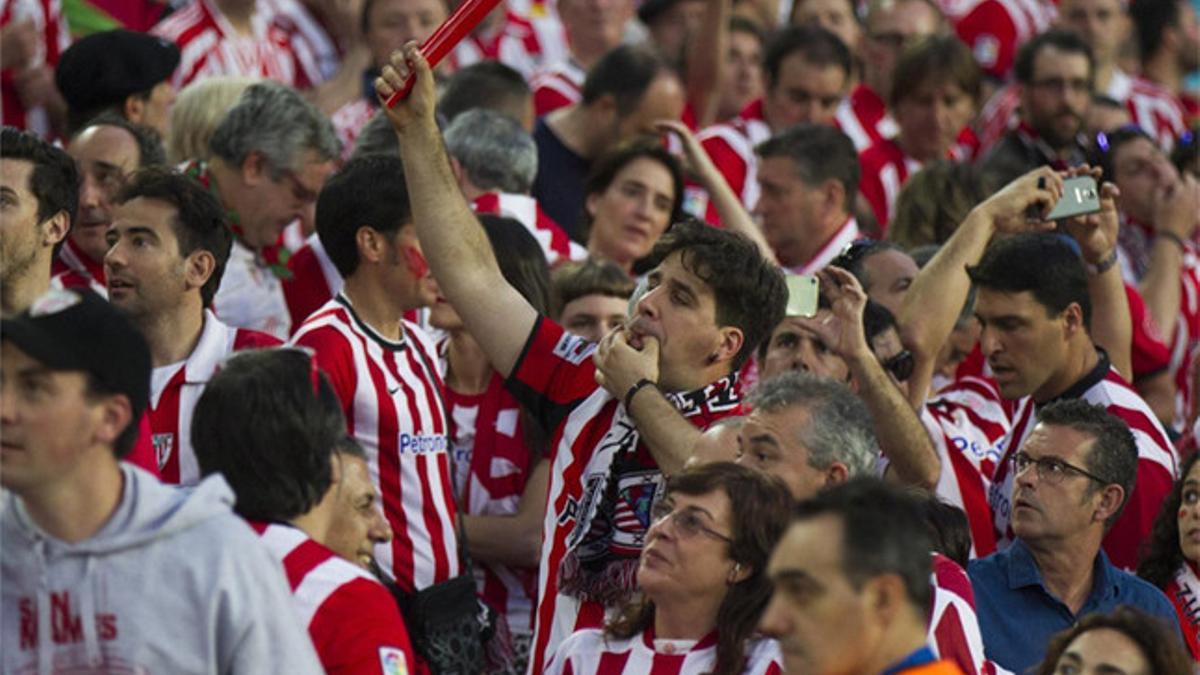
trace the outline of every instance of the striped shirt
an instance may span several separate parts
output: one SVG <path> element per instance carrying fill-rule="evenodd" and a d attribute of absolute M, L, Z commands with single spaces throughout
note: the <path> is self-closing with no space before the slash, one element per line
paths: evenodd
<path fill-rule="evenodd" d="M 550 66 L 535 71 L 530 79 L 530 85 L 533 92 L 534 107 L 536 116 L 541 117 L 555 110 L 579 102 L 582 98 L 582 88 L 587 74 L 585 69 L 571 58 L 565 58 Z"/>
<path fill-rule="evenodd" d="M 566 639 L 545 671 L 546 675 L 699 675 L 712 672 L 716 665 L 717 635 L 715 631 L 699 641 L 689 640 L 655 640 L 652 626 L 632 638 L 623 639 L 607 636 L 602 629 L 586 629 L 576 632 Z M 782 675 L 782 657 L 777 642 L 769 639 L 758 639 L 747 648 L 745 668 L 741 672 L 745 675 Z"/>
<path fill-rule="evenodd" d="M 698 134 L 697 138 L 732 190 L 747 209 L 753 209 L 758 201 L 760 186 L 757 178 L 758 158 L 754 149 L 761 143 L 769 139 L 772 133 L 763 115 L 763 105 L 761 98 L 751 103 L 735 119 L 707 127 Z M 707 202 L 707 197 L 701 197 L 703 204 L 698 213 L 711 223 L 718 223 L 715 209 Z M 694 195 L 689 195 L 690 206 L 694 209 L 701 207 Z"/>
<path fill-rule="evenodd" d="M 987 661 L 975 610 L 974 593 L 967 572 L 950 558 L 936 552 L 932 554 L 933 566 L 931 577 L 932 598 L 928 631 L 929 643 L 937 657 L 955 662 L 965 675 L 990 675 L 996 672 L 994 664 Z"/>
<path fill-rule="evenodd" d="M 880 237 L 886 235 L 888 224 L 895 213 L 895 205 L 901 189 L 910 177 L 922 168 L 922 163 L 907 155 L 895 140 L 885 139 L 859 154 L 861 173 L 859 192 L 870 205 L 879 227 Z M 947 153 L 947 159 L 958 161 L 969 158 L 971 150 L 961 143 L 950 148 Z"/>
<path fill-rule="evenodd" d="M 275 0 L 259 3 L 251 19 L 251 35 L 244 35 L 237 31 L 211 0 L 193 0 L 190 4 L 167 17 L 152 29 L 151 33 L 175 42 L 181 51 L 181 61 L 171 81 L 177 90 L 198 78 L 216 75 L 234 75 L 266 78 L 301 89 L 316 85 L 325 79 L 317 47 L 310 43 L 293 17 L 305 11 L 294 6 L 297 0 Z"/>
<path fill-rule="evenodd" d="M 433 344 L 420 328 L 404 320 L 401 340 L 388 340 L 359 318 L 345 295 L 339 294 L 308 318 L 293 337 L 293 344 L 314 349 L 317 363 L 328 376 L 343 406 L 349 432 L 363 445 L 368 455 L 372 481 L 381 494 L 384 512 L 394 534 L 392 543 L 376 547 L 376 561 L 404 592 L 413 592 L 450 579 L 460 574 L 455 529 L 455 515 L 448 450 L 448 422 L 443 400 L 443 384 Z"/>
<path fill-rule="evenodd" d="M 508 193 L 493 192 L 478 196 L 470 205 L 479 214 L 497 214 L 513 218 L 520 222 L 534 238 L 542 249 L 548 264 L 553 267 L 561 262 L 585 260 L 588 256 L 587 249 L 570 239 L 566 232 L 542 210 L 537 201 L 532 196 Z"/>
<path fill-rule="evenodd" d="M 982 557 L 990 554 L 997 548 L 988 499 L 988 488 L 1000 457 L 997 445 L 1009 431 L 1009 420 L 998 391 L 989 380 L 968 375 L 952 382 L 922 408 L 920 416 L 939 456 L 942 469 L 935 491 L 942 500 L 964 511 L 970 527 L 972 543 L 972 557 Z"/>
<path fill-rule="evenodd" d="M 553 322 L 541 317 L 535 325 L 507 386 L 547 430 L 552 430 L 549 500 L 544 522 L 535 640 L 531 660 L 533 672 L 539 672 L 557 645 L 576 629 L 600 626 L 606 604 L 580 598 L 591 592 L 615 595 L 632 592 L 636 584 L 633 575 L 653 503 L 660 497 L 665 481 L 623 405 L 595 382 L 594 344 L 569 333 Z M 701 429 L 721 418 L 742 413 L 740 391 L 735 377 L 726 378 L 696 391 L 669 397 L 684 417 Z"/>
<path fill-rule="evenodd" d="M 287 266 L 293 277 L 282 281 L 284 295 L 293 328 L 297 329 L 314 312 L 343 290 L 344 281 L 337 269 L 325 250 L 317 234 L 314 233 L 307 238 L 304 245 L 288 258 Z"/>
<path fill-rule="evenodd" d="M 486 60 L 497 60 L 519 72 L 528 81 L 539 68 L 549 61 L 557 62 L 565 58 L 565 36 L 561 23 L 552 18 L 530 19 L 519 15 L 510 8 L 505 13 L 503 25 L 486 39 L 474 32 L 466 36 L 449 55 L 453 71 Z"/>
<path fill-rule="evenodd" d="M 191 423 L 194 409 L 207 384 L 230 354 L 244 349 L 267 348 L 283 344 L 277 338 L 252 330 L 232 328 L 223 323 L 210 311 L 206 310 L 201 334 L 195 347 L 184 362 L 153 369 L 149 416 L 154 449 L 159 473 L 163 482 L 184 485 L 195 485 L 201 478 L 197 459 L 191 441 Z"/>
<path fill-rule="evenodd" d="M 899 132 L 895 122 L 888 113 L 886 103 L 880 95 L 864 83 L 859 82 L 839 104 L 835 117 L 837 125 L 854 143 L 856 151 L 860 153 L 882 140 L 892 138 Z"/>
<path fill-rule="evenodd" d="M 1038 34 L 1048 29 L 1057 16 L 1056 3 L 1039 0 L 945 0 L 939 2 L 958 36 L 971 50 L 978 64 L 987 75 L 997 79 L 1007 78 L 1014 64 L 1018 48 Z"/>
<path fill-rule="evenodd" d="M 388 675 L 414 672 L 414 660 L 406 629 L 395 601 L 385 587 L 365 571 L 310 538 L 300 529 L 286 525 L 252 522 L 251 526 L 274 557 L 283 565 L 295 605 L 308 631 L 323 667 L 328 674 L 371 674 Z"/>
<path fill-rule="evenodd" d="M 1138 559 L 1139 547 L 1149 536 L 1163 500 L 1172 488 L 1177 471 L 1177 460 L 1174 449 L 1154 414 L 1131 386 L 1111 366 L 1103 353 L 1095 369 L 1058 398 L 1079 398 L 1093 405 L 1102 406 L 1129 426 L 1137 443 L 1139 458 L 1135 487 L 1128 497 L 1122 514 L 1106 535 L 1103 542 L 1104 550 L 1115 566 L 1126 569 L 1135 569 Z M 1000 550 L 1007 548 L 1015 537 L 1010 524 L 1014 476 L 1011 459 L 1022 446 L 1036 425 L 1036 405 L 1030 396 L 1019 400 L 1010 432 L 996 449 L 1004 454 L 993 478 L 989 496 Z"/>
<path fill-rule="evenodd" d="M 86 287 L 107 299 L 106 280 L 103 263 L 92 260 L 68 237 L 52 263 L 51 273 L 56 287 L 67 288 Z"/>
<path fill-rule="evenodd" d="M 52 68 L 57 65 L 60 55 L 70 46 L 71 38 L 67 23 L 63 14 L 61 0 L 0 0 L 0 27 L 27 21 L 31 22 L 37 34 L 37 41 L 30 59 L 24 66 L 30 69 L 47 66 Z M 46 138 L 53 132 L 48 111 L 42 106 L 27 110 L 19 95 L 16 84 L 19 74 L 19 68 L 11 67 L 0 71 L 0 123 L 32 131 Z"/>

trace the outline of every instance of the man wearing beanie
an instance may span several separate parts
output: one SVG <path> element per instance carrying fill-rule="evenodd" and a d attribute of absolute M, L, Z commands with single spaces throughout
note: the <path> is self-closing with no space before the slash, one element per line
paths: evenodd
<path fill-rule="evenodd" d="M 168 40 L 148 34 L 122 30 L 111 30 L 90 35 L 77 41 L 62 54 L 55 75 L 57 85 L 67 102 L 69 133 L 73 134 L 96 116 L 105 112 L 113 112 L 133 123 L 151 128 L 166 137 L 170 108 L 176 96 L 170 78 L 180 62 L 180 49 Z"/>
<path fill-rule="evenodd" d="M 148 402 L 151 361 L 147 344 L 126 318 L 91 291 L 55 289 L 36 299 L 26 311 L 0 324 L 0 485 L 7 491 L 0 506 L 0 560 L 5 580 L 0 596 L 0 623 L 11 628 L 0 636 L 0 672 L 321 672 L 313 647 L 292 605 L 284 576 L 251 529 L 231 512 L 233 495 L 223 478 L 213 476 L 188 492 L 165 486 L 143 471 L 118 460 L 129 451 L 137 435 L 136 419 Z M 157 589 L 152 598 L 142 590 Z"/>

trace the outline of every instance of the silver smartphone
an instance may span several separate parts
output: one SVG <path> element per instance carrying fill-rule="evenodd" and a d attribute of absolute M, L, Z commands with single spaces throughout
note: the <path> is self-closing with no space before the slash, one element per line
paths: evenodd
<path fill-rule="evenodd" d="M 1101 210 L 1098 186 L 1094 178 L 1089 175 L 1081 175 L 1064 179 L 1064 192 L 1062 197 L 1051 211 L 1044 217 L 1045 221 L 1064 219 L 1095 213 Z"/>
<path fill-rule="evenodd" d="M 799 317 L 810 317 L 815 316 L 818 307 L 819 281 L 815 275 L 799 275 L 790 273 L 785 276 L 788 292 L 788 300 L 786 308 L 786 316 Z"/>

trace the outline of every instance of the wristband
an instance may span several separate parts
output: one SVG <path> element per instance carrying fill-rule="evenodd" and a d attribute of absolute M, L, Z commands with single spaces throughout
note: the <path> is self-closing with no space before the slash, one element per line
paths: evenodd
<path fill-rule="evenodd" d="M 1110 254 L 1093 265 L 1088 265 L 1088 272 L 1093 276 L 1098 276 L 1106 272 L 1117 264 L 1118 260 L 1118 256 L 1117 249 L 1114 248 Z"/>
<path fill-rule="evenodd" d="M 624 403 L 627 414 L 631 409 L 631 404 L 634 396 L 643 388 L 647 386 L 656 386 L 656 383 L 646 378 L 642 378 L 629 389 L 624 398 Z"/>
<path fill-rule="evenodd" d="M 1186 252 L 1187 248 L 1183 238 L 1173 232 L 1165 231 L 1157 231 L 1156 236 L 1165 238 L 1178 246 L 1182 251 Z"/>

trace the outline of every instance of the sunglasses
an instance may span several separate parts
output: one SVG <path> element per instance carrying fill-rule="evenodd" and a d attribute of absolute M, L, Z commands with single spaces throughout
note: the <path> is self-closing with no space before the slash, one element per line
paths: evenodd
<path fill-rule="evenodd" d="M 911 351 L 904 350 L 896 354 L 881 362 L 882 367 L 893 375 L 898 381 L 903 382 L 907 380 L 912 375 L 915 365 L 915 358 Z"/>

